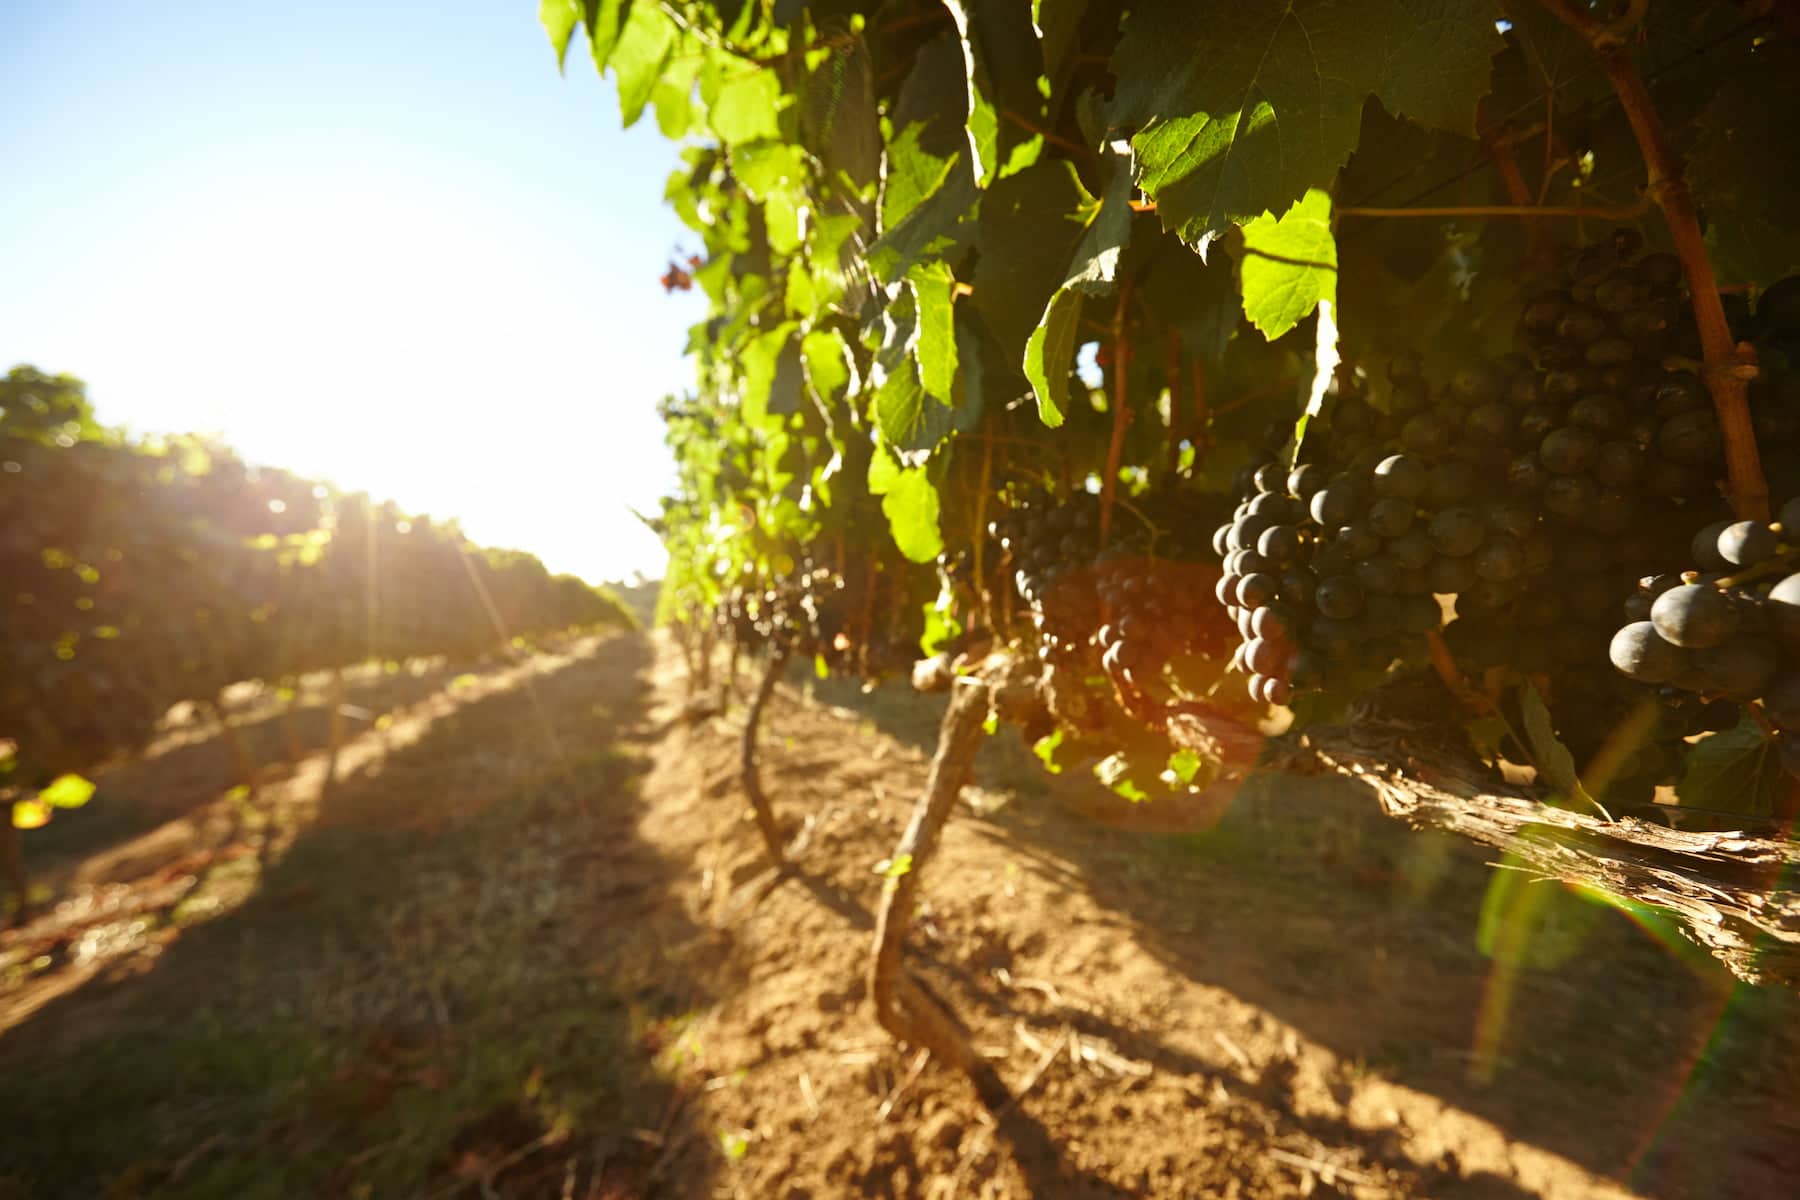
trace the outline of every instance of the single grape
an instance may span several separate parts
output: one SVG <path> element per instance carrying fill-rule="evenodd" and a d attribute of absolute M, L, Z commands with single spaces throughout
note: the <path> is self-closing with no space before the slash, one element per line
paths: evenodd
<path fill-rule="evenodd" d="M 1289 682 L 1279 678 L 1269 678 L 1264 685 L 1261 699 L 1266 703 L 1278 706 L 1284 706 L 1290 702 L 1293 696 L 1293 688 Z"/>
<path fill-rule="evenodd" d="M 1800 673 L 1789 673 L 1777 679 L 1765 688 L 1762 695 L 1763 711 L 1771 722 L 1785 732 L 1800 732 Z"/>
<path fill-rule="evenodd" d="M 1569 422 L 1571 426 L 1588 430 L 1601 437 L 1616 435 L 1626 427 L 1627 415 L 1623 407 L 1611 394 L 1595 394 L 1582 397 L 1569 409 Z"/>
<path fill-rule="evenodd" d="M 1611 441 L 1600 444 L 1594 456 L 1592 470 L 1596 479 L 1604 485 L 1614 488 L 1633 488 L 1643 479 L 1645 472 L 1645 456 L 1642 450 L 1626 441 Z"/>
<path fill-rule="evenodd" d="M 1311 570 L 1302 567 L 1289 569 L 1280 575 L 1280 595 L 1293 605 L 1302 607 L 1312 604 L 1316 586 L 1315 576 Z"/>
<path fill-rule="evenodd" d="M 1480 514 L 1469 508 L 1448 508 L 1434 515 L 1428 526 L 1429 539 L 1437 554 L 1452 557 L 1459 557 L 1474 553 L 1486 536 L 1485 524 Z"/>
<path fill-rule="evenodd" d="M 1434 594 L 1455 595 L 1475 586 L 1479 578 L 1470 559 L 1466 557 L 1436 557 L 1427 567 L 1427 578 L 1430 589 Z"/>
<path fill-rule="evenodd" d="M 1386 543 L 1386 552 L 1402 570 L 1415 570 L 1425 568 L 1432 560 L 1436 553 L 1432 537 L 1425 529 L 1415 527 Z"/>
<path fill-rule="evenodd" d="M 1230 550 L 1229 539 L 1233 529 L 1231 523 L 1219 527 L 1214 533 L 1212 540 L 1212 547 L 1214 555 L 1222 558 Z"/>
<path fill-rule="evenodd" d="M 1546 469 L 1557 475 L 1575 475 L 1585 470 L 1592 461 L 1599 448 L 1599 440 L 1591 430 L 1570 426 L 1551 431 L 1541 442 L 1538 448 L 1538 458 Z"/>
<path fill-rule="evenodd" d="M 1683 584 L 1659 595 L 1652 608 L 1651 618 L 1659 635 L 1673 644 L 1693 649 L 1701 649 L 1720 645 L 1738 629 L 1738 612 L 1729 597 L 1717 588 L 1704 584 Z"/>
<path fill-rule="evenodd" d="M 1314 599 L 1316 607 L 1324 617 L 1339 621 L 1353 620 L 1364 608 L 1364 590 L 1356 578 L 1341 575 L 1325 579 L 1317 585 Z M 1315 633 L 1320 631 L 1315 626 Z"/>
<path fill-rule="evenodd" d="M 1252 484 L 1258 492 L 1266 494 L 1280 493 L 1285 487 L 1287 471 L 1277 463 L 1272 462 L 1264 464 L 1256 469 L 1252 476 Z"/>
<path fill-rule="evenodd" d="M 1278 603 L 1255 610 L 1252 623 L 1252 636 L 1274 640 L 1290 639 L 1294 631 L 1294 624 L 1291 612 Z"/>
<path fill-rule="evenodd" d="M 1657 451 L 1666 459 L 1683 465 L 1700 466 L 1717 460 L 1723 451 L 1723 438 L 1715 414 L 1708 408 L 1678 414 L 1666 421 L 1657 435 Z"/>
<path fill-rule="evenodd" d="M 1365 558 L 1378 552 L 1381 548 L 1382 538 L 1364 523 L 1354 523 L 1339 528 L 1331 541 L 1332 546 L 1352 560 Z"/>
<path fill-rule="evenodd" d="M 1600 499 L 1600 489 L 1591 477 L 1583 475 L 1566 475 L 1553 478 L 1546 483 L 1543 494 L 1543 505 L 1547 512 L 1570 519 L 1582 518 Z"/>
<path fill-rule="evenodd" d="M 1253 672 L 1267 676 L 1277 676 L 1282 672 L 1292 647 L 1285 642 L 1261 638 L 1253 638 L 1247 642 L 1246 662 Z"/>
<path fill-rule="evenodd" d="M 1314 493 L 1325 485 L 1327 480 L 1323 469 L 1316 464 L 1308 463 L 1295 467 L 1290 473 L 1287 479 L 1287 488 L 1288 492 L 1304 501 L 1309 500 Z"/>
<path fill-rule="evenodd" d="M 1515 580 L 1524 570 L 1524 554 L 1518 542 L 1510 538 L 1500 537 L 1488 540 L 1475 555 L 1473 564 L 1476 572 L 1483 580 L 1499 583 L 1506 583 Z"/>
<path fill-rule="evenodd" d="M 1425 490 L 1429 481 L 1429 471 L 1426 465 L 1417 459 L 1403 455 L 1393 455 L 1383 460 L 1375 467 L 1371 477 L 1372 489 L 1377 497 L 1395 497 L 1408 500 L 1417 499 Z"/>
<path fill-rule="evenodd" d="M 1780 661 L 1763 640 L 1751 635 L 1737 635 L 1715 646 L 1697 650 L 1693 657 L 1695 672 L 1702 685 L 1698 690 L 1718 693 L 1736 700 L 1748 700 L 1756 697 L 1773 681 L 1780 668 Z"/>
<path fill-rule="evenodd" d="M 1395 497 L 1376 500 L 1370 507 L 1368 515 L 1368 526 L 1378 535 L 1387 539 L 1395 538 L 1406 532 L 1413 524 L 1415 509 L 1412 501 Z"/>
<path fill-rule="evenodd" d="M 1708 525 L 1697 532 L 1692 539 L 1689 547 L 1690 557 L 1702 571 L 1722 570 L 1730 565 L 1719 551 L 1719 540 L 1732 523 L 1728 521 L 1719 521 Z"/>
<path fill-rule="evenodd" d="M 1277 525 L 1264 531 L 1257 542 L 1257 553 L 1269 563 L 1277 564 L 1290 562 L 1300 555 L 1302 548 L 1301 532 L 1292 525 Z"/>
<path fill-rule="evenodd" d="M 1345 480 L 1338 480 L 1315 492 L 1311 499 L 1310 514 L 1318 524 L 1327 528 L 1335 528 L 1350 522 L 1361 507 L 1362 499 L 1359 490 Z"/>
<path fill-rule="evenodd" d="M 1776 583 L 1761 606 L 1769 628 L 1790 649 L 1800 650 L 1800 574 L 1790 575 Z"/>
<path fill-rule="evenodd" d="M 1800 495 L 1784 503 L 1779 510 L 1777 518 L 1789 540 L 1800 543 Z"/>
<path fill-rule="evenodd" d="M 1745 520 L 1732 523 L 1719 533 L 1717 545 L 1718 555 L 1731 565 L 1742 567 L 1753 566 L 1773 556 L 1779 550 L 1780 536 L 1768 525 L 1758 521 Z"/>
<path fill-rule="evenodd" d="M 1395 594 L 1400 588 L 1400 567 L 1385 555 L 1379 555 L 1354 564 L 1353 571 L 1355 580 L 1359 583 L 1363 592 L 1370 595 Z"/>
<path fill-rule="evenodd" d="M 1440 509 L 1458 505 L 1470 499 L 1476 492 L 1481 482 L 1476 472 L 1467 463 L 1449 461 L 1436 464 L 1430 468 L 1428 481 L 1421 499 L 1428 508 Z"/>
<path fill-rule="evenodd" d="M 1263 571 L 1245 576 L 1239 581 L 1236 592 L 1236 599 L 1241 606 L 1252 609 L 1260 607 L 1274 600 L 1279 590 L 1279 580 L 1274 576 Z"/>

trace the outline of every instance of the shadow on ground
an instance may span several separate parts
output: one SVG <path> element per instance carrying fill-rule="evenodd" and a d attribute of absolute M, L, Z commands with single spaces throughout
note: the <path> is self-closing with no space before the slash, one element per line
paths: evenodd
<path fill-rule="evenodd" d="M 641 637 L 616 637 L 514 687 L 473 699 L 420 728 L 394 727 L 394 748 L 330 790 L 240 906 L 212 917 L 192 898 L 147 945 L 86 986 L 41 1008 L 1 1038 L 0 1197 L 184 1196 L 639 1195 L 654 1192 L 678 1098 L 658 1060 L 677 1043 L 685 1016 L 709 1003 L 730 947 L 688 920 L 670 890 L 683 864 L 665 861 L 635 835 L 649 726 L 648 647 Z M 254 857 L 215 870 L 254 872 Z"/>
<path fill-rule="evenodd" d="M 1485 850 L 1442 835 L 1414 832 L 1380 815 L 1373 800 L 1347 781 L 1273 776 L 1252 780 L 1215 829 L 1187 836 L 1126 834 L 1096 826 L 1063 809 L 1035 760 L 1009 730 L 984 747 L 976 781 L 1015 798 L 991 818 L 996 855 L 1030 857 L 1034 869 L 1090 896 L 1120 919 L 1116 928 L 1057 938 L 1072 979 L 1103 975 L 1107 938 L 1131 938 L 1190 980 L 1217 986 L 1302 1032 L 1366 1073 L 1433 1096 L 1494 1123 L 1509 1134 L 1658 1197 L 1763 1197 L 1787 1194 L 1800 1168 L 1800 1000 L 1786 992 L 1735 985 L 1693 948 L 1659 941 L 1612 910 L 1586 903 L 1552 884 L 1531 884 L 1490 868 Z M 931 752 L 944 702 L 893 684 L 871 690 L 795 677 L 794 683 L 914 748 Z M 1130 1055 L 1180 1072 L 1204 1067 L 1143 1031 L 1092 1029 Z M 1492 927 L 1525 924 L 1524 959 L 1508 968 L 1481 950 L 1483 914 Z M 1255 1089 L 1276 1108 L 1301 1111 L 1279 1071 L 1265 1070 Z M 1012 998 L 971 972 L 966 991 L 994 1010 L 1006 1010 Z M 1492 1177 L 1443 1194 L 1501 1197 L 1520 1193 Z M 1311 1131 L 1327 1143 L 1342 1130 L 1320 1126 Z"/>

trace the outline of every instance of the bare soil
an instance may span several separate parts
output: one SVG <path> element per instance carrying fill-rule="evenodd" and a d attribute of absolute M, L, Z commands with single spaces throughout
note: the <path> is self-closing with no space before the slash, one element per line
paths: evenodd
<path fill-rule="evenodd" d="M 1736 986 L 1655 925 L 1488 864 L 1475 849 L 1398 827 L 1342 781 L 1256 780 L 1205 834 L 1120 833 L 1076 814 L 1115 810 L 1107 794 L 1045 774 L 1006 731 L 984 747 L 978 782 L 929 865 L 909 964 L 956 1010 L 1019 1099 L 995 1116 L 961 1079 L 887 1039 L 869 1015 L 863 979 L 884 862 L 920 790 L 940 704 L 891 686 L 867 693 L 794 675 L 772 701 L 762 739 L 763 784 L 801 848 L 792 872 L 768 869 L 736 775 L 742 706 L 693 721 L 676 654 L 637 636 L 594 640 L 367 702 L 390 717 L 345 747 L 338 784 L 326 787 L 316 728 L 296 764 L 245 802 L 221 756 L 174 772 L 156 756 L 109 771 L 89 820 L 33 853 L 57 903 L 0 944 L 0 1196 L 1016 1197 L 1213 1196 L 1780 1198 L 1800 1179 L 1800 1016 L 1794 996 Z"/>

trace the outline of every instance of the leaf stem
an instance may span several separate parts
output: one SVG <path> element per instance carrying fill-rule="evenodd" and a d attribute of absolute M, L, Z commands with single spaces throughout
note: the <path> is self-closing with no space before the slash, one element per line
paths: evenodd
<path fill-rule="evenodd" d="M 1761 466 L 1748 405 L 1748 389 L 1704 242 L 1695 205 L 1684 177 L 1684 164 L 1670 142 L 1643 79 L 1623 40 L 1641 6 L 1635 5 L 1620 26 L 1601 24 L 1566 0 L 1539 0 L 1540 4 L 1587 41 L 1599 56 L 1640 148 L 1648 174 L 1647 193 L 1661 208 L 1685 273 L 1703 350 L 1704 368 L 1702 376 L 1712 396 L 1725 442 L 1729 484 L 1734 511 L 1742 520 L 1768 518 L 1768 488 Z"/>

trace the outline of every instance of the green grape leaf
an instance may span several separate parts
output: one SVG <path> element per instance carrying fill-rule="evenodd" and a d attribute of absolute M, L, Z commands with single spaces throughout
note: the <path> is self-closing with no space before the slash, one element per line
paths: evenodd
<path fill-rule="evenodd" d="M 801 340 L 808 385 L 822 406 L 830 406 L 842 399 L 852 380 L 853 364 L 848 348 L 841 334 L 836 329 L 814 329 Z"/>
<path fill-rule="evenodd" d="M 952 404 L 958 364 L 958 349 L 955 336 L 955 278 L 949 266 L 942 262 L 921 263 L 908 272 L 907 281 L 914 294 L 918 322 L 916 356 L 921 385 L 927 395 L 946 405 Z"/>
<path fill-rule="evenodd" d="M 1560 797 L 1581 801 L 1591 806 L 1596 803 L 1582 785 L 1571 751 L 1555 735 L 1551 716 L 1541 696 L 1530 683 L 1521 685 L 1519 697 L 1527 741 L 1541 779 Z"/>
<path fill-rule="evenodd" d="M 663 73 L 677 41 L 677 30 L 667 15 L 653 4 L 633 4 L 605 63 L 616 74 L 620 103 L 622 124 L 628 128 L 637 122 Z M 596 36 L 595 51 L 599 55 L 599 40 Z"/>
<path fill-rule="evenodd" d="M 969 105 L 967 123 L 969 142 L 974 149 L 977 183 L 986 186 L 1031 164 L 1043 143 L 1028 127 L 1042 125 L 1043 96 L 1037 87 L 1043 64 L 1028 12 L 1022 4 L 944 0 L 956 24 L 963 47 Z"/>
<path fill-rule="evenodd" d="M 1279 219 L 1266 213 L 1244 226 L 1244 244 L 1240 274 L 1245 316 L 1271 341 L 1288 331 L 1322 302 L 1336 304 L 1337 250 L 1330 222 L 1331 197 L 1321 190 L 1311 189 Z"/>
<path fill-rule="evenodd" d="M 1089 0 L 1032 0 L 1032 24 L 1040 42 L 1040 49 L 1045 75 L 1052 83 L 1056 82 L 1068 60 L 1077 47 L 1082 22 Z"/>
<path fill-rule="evenodd" d="M 943 552 L 944 545 L 939 526 L 940 497 L 923 467 L 899 469 L 882 496 L 882 507 L 896 545 L 908 560 L 918 563 L 930 562 Z"/>
<path fill-rule="evenodd" d="M 1372 0 L 1354 5 L 1331 0 L 1297 0 L 1279 5 L 1194 6 L 1189 0 L 1150 0 L 1129 13 L 1111 64 L 1119 85 L 1109 113 L 1111 126 L 1133 131 L 1141 187 L 1156 200 L 1163 224 L 1190 243 L 1269 211 L 1283 211 L 1310 188 L 1327 188 L 1355 145 L 1364 101 L 1373 93 L 1390 109 L 1433 127 L 1472 131 L 1477 103 L 1488 88 L 1490 58 L 1501 47 L 1494 0 Z"/>
<path fill-rule="evenodd" d="M 742 420 L 748 425 L 761 425 L 770 413 L 771 390 L 777 374 L 778 365 L 793 331 L 792 323 L 785 323 L 749 340 L 741 355 L 743 388 L 741 403 Z"/>
<path fill-rule="evenodd" d="M 1745 68 L 1730 74 L 1699 117 L 1688 162 L 1691 187 L 1704 216 L 1707 247 L 1719 283 L 1766 286 L 1800 269 L 1800 227 L 1792 218 L 1800 197 L 1800 155 L 1772 152 L 1792 139 L 1791 115 L 1800 101 L 1800 51 L 1790 40 L 1763 45 Z"/>
<path fill-rule="evenodd" d="M 1135 294 L 1148 313 L 1160 324 L 1176 330 L 1187 353 L 1211 365 L 1219 363 L 1242 319 L 1242 307 L 1230 260 L 1225 254 L 1212 255 L 1208 261 L 1182 247 L 1171 235 L 1156 232 L 1155 237 L 1167 243 L 1152 250 L 1149 266 L 1138 280 Z"/>
<path fill-rule="evenodd" d="M 1010 363 L 1022 363 L 1026 340 L 1042 321 L 1052 297 L 1067 277 L 1070 258 L 1084 231 L 1083 213 L 1091 212 L 1094 201 L 1081 184 L 1069 161 L 1045 161 L 996 183 L 983 198 L 976 237 L 979 259 L 972 279 L 972 304 Z"/>
<path fill-rule="evenodd" d="M 567 46 L 581 17 L 581 5 L 578 0 L 540 0 L 539 19 L 549 37 L 556 55 L 559 71 L 564 69 Z"/>
<path fill-rule="evenodd" d="M 95 784 L 78 774 L 63 774 L 39 791 L 37 798 L 53 808 L 69 809 L 81 807 L 91 799 L 96 789 Z"/>
<path fill-rule="evenodd" d="M 1696 807 L 1758 815 L 1770 814 L 1787 781 L 1775 744 L 1748 715 L 1737 726 L 1703 738 L 1688 751 L 1684 772 L 1676 787 L 1678 802 Z"/>
<path fill-rule="evenodd" d="M 1069 378 L 1075 357 L 1082 307 L 1082 294 L 1072 288 L 1057 290 L 1037 328 L 1031 333 L 1026 344 L 1024 368 L 1037 400 L 1039 416 L 1044 425 L 1054 428 L 1062 425 L 1069 401 Z"/>
<path fill-rule="evenodd" d="M 1109 294 L 1115 286 L 1121 257 L 1130 240 L 1133 214 L 1130 205 L 1133 193 L 1131 163 L 1128 155 L 1109 155 L 1107 184 L 1097 209 L 1093 210 L 1082 239 L 1075 249 L 1064 287 L 1077 289 L 1089 295 Z"/>
<path fill-rule="evenodd" d="M 712 129 L 726 147 L 780 137 L 778 115 L 784 104 L 780 76 L 773 69 L 756 69 L 730 77 L 721 83 L 709 109 L 709 120 Z"/>
<path fill-rule="evenodd" d="M 605 71 L 625 29 L 632 6 L 632 0 L 581 0 L 583 21 L 587 29 L 591 56 L 597 70 Z"/>
<path fill-rule="evenodd" d="M 957 37 L 947 33 L 921 47 L 897 97 L 891 117 L 892 134 L 886 147 L 879 209 L 882 229 L 890 232 L 949 179 L 953 164 L 961 163 L 966 171 L 970 152 L 964 129 L 967 105 L 963 58 Z M 969 171 L 969 184 L 973 188 L 973 172 Z"/>

